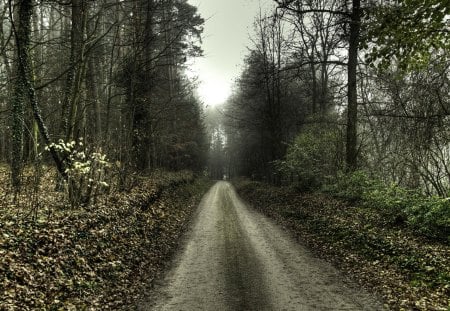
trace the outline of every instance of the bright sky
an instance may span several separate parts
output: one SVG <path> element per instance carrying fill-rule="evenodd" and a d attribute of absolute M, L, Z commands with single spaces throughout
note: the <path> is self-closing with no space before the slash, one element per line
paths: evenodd
<path fill-rule="evenodd" d="M 204 57 L 196 59 L 190 67 L 189 75 L 193 76 L 197 75 L 200 83 L 198 92 L 205 105 L 215 106 L 224 102 L 230 94 L 232 85 L 234 81 L 239 75 L 244 57 L 247 51 L 247 47 L 251 46 L 250 34 L 253 32 L 253 25 L 254 17 L 258 14 L 260 5 L 263 8 L 267 8 L 273 5 L 273 0 L 187 0 L 193 5 L 197 6 L 201 16 L 205 19 L 205 23 L 203 37 L 203 43 Z"/>

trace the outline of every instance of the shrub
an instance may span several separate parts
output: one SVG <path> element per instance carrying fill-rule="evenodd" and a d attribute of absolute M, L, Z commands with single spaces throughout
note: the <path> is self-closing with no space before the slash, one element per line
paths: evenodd
<path fill-rule="evenodd" d="M 450 241 L 450 198 L 432 197 L 428 197 L 415 190 L 411 190 L 403 188 L 395 184 L 386 185 L 380 181 L 369 178 L 365 172 L 360 171 L 349 174 L 340 174 L 336 182 L 332 184 L 324 186 L 323 191 L 351 202 L 358 202 L 364 206 L 375 209 L 382 215 L 384 221 L 388 224 L 398 225 L 405 224 L 419 233 L 430 238 L 446 241 Z"/>
<path fill-rule="evenodd" d="M 406 209 L 416 204 L 421 201 L 421 195 L 415 191 L 402 188 L 395 184 L 391 184 L 387 186 L 380 182 L 375 184 L 370 190 L 365 192 L 364 197 L 364 202 L 371 207 L 378 209 L 383 216 L 386 222 L 393 224 L 403 224 L 407 219 Z"/>
<path fill-rule="evenodd" d="M 363 171 L 356 171 L 352 173 L 347 174 L 340 172 L 337 176 L 334 183 L 329 184 L 322 186 L 322 191 L 333 195 L 351 202 L 362 201 L 366 196 L 367 192 L 372 190 L 375 186 L 376 182 L 368 177 L 368 175 Z"/>
<path fill-rule="evenodd" d="M 429 198 L 425 198 L 416 204 L 409 206 L 406 210 L 408 224 L 413 228 L 417 230 L 421 233 L 429 237 L 445 241 L 450 242 L 450 198 L 430 197 Z"/>
<path fill-rule="evenodd" d="M 106 170 L 110 167 L 110 163 L 106 160 L 106 155 L 102 154 L 101 149 L 85 149 L 81 139 L 78 143 L 74 141 L 68 142 L 60 141 L 51 145 L 60 153 L 65 165 L 68 178 L 65 186 L 71 206 L 75 207 L 81 204 L 86 206 L 90 204 L 91 199 L 96 197 L 97 194 L 109 187 L 106 181 Z"/>
<path fill-rule="evenodd" d="M 294 179 L 294 184 L 297 189 L 304 191 L 318 189 L 322 185 L 334 177 L 339 169 L 341 163 L 340 159 L 342 158 L 341 137 L 340 132 L 338 128 L 321 124 L 312 124 L 305 127 L 292 144 L 288 148 L 286 155 L 285 160 L 276 162 L 277 169 L 287 178 Z"/>

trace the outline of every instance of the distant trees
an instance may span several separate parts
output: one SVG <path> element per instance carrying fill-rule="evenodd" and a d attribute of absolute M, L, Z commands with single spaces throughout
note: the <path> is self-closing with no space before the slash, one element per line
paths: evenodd
<path fill-rule="evenodd" d="M 236 166 L 236 173 L 278 182 L 278 173 L 275 167 L 275 161 L 279 160 L 284 156 L 286 144 L 282 143 L 293 137 L 298 130 L 307 113 L 306 101 L 302 98 L 307 96 L 300 79 L 293 79 L 282 69 L 283 59 L 283 53 L 276 52 L 276 57 L 272 58 L 266 51 L 272 51 L 272 47 L 263 43 L 249 54 L 246 60 L 246 65 L 240 78 L 237 82 L 237 93 L 230 99 L 225 111 L 227 119 L 225 124 L 228 137 L 231 160 Z M 277 47 L 282 47 L 281 42 Z"/>
<path fill-rule="evenodd" d="M 337 61 L 328 61 L 333 48 L 322 42 L 321 36 L 328 36 L 333 40 L 337 40 L 331 32 L 315 33 L 301 24 L 303 20 L 299 15 L 284 15 L 275 13 L 275 15 L 259 16 L 255 24 L 256 35 L 254 41 L 254 47 L 246 58 L 246 65 L 238 82 L 236 94 L 230 100 L 225 114 L 229 116 L 227 127 L 231 134 L 230 148 L 236 150 L 233 156 L 240 160 L 231 161 L 240 165 L 237 173 L 273 181 L 279 183 L 282 179 L 276 165 L 285 155 L 288 143 L 292 141 L 304 125 L 314 119 L 325 123 L 325 117 L 333 106 L 333 98 L 329 96 L 333 79 L 332 74 Z M 295 25 L 294 29 L 286 25 L 286 21 Z M 323 23 L 322 19 L 316 18 L 316 23 Z M 293 35 L 300 35 L 300 40 Z"/>
<path fill-rule="evenodd" d="M 205 121 L 206 131 L 208 134 L 209 151 L 208 153 L 207 168 L 209 176 L 214 179 L 222 179 L 224 175 L 229 175 L 229 166 L 226 161 L 228 157 L 227 155 L 228 151 L 226 148 L 226 135 L 224 127 L 224 115 L 221 106 L 215 107 L 208 106 L 205 110 Z"/>
<path fill-rule="evenodd" d="M 226 122 L 226 149 L 235 166 L 234 174 L 279 182 L 296 182 L 305 186 L 318 187 L 335 179 L 339 171 L 365 170 L 370 174 L 389 183 L 394 182 L 405 187 L 419 189 L 429 194 L 447 195 L 450 188 L 448 133 L 449 127 L 449 67 L 448 6 L 445 1 L 377 3 L 356 0 L 349 2 L 313 0 L 304 1 L 290 0 L 276 0 L 277 7 L 268 16 L 257 16 L 254 44 L 245 61 L 246 65 L 236 85 L 235 93 L 225 108 Z M 271 125 L 274 121 L 278 124 L 277 131 Z M 272 146 L 270 138 L 278 143 Z M 278 152 L 270 156 L 272 149 Z M 270 110 L 271 105 L 279 110 Z M 273 32 L 268 29 L 283 30 Z"/>
<path fill-rule="evenodd" d="M 202 51 L 199 45 L 203 22 L 196 9 L 185 0 L 146 1 L 142 0 L 123 1 L 117 0 L 53 2 L 13 1 L 1 0 L 0 31 L 1 56 L 0 73 L 6 83 L 1 84 L 2 94 L 11 94 L 9 104 L 5 106 L 8 96 L 1 96 L 0 113 L 0 133 L 9 133 L 0 140 L 0 158 L 11 162 L 13 186 L 19 189 L 23 165 L 43 154 L 43 162 L 48 158 L 44 149 L 45 145 L 56 162 L 61 175 L 65 175 L 71 160 L 52 146 L 61 139 L 65 142 L 82 141 L 84 152 L 95 150 L 107 154 L 125 180 L 128 173 L 136 170 L 143 171 L 162 167 L 170 169 L 202 169 L 205 161 L 207 146 L 200 103 L 194 94 L 194 84 L 183 74 L 186 59 L 201 55 Z"/>
<path fill-rule="evenodd" d="M 126 103 L 128 107 L 126 119 L 131 129 L 128 140 L 133 157 L 128 160 L 137 168 L 143 169 L 162 165 L 166 167 L 175 168 L 183 167 L 186 155 L 190 148 L 199 148 L 196 152 L 203 148 L 194 127 L 191 131 L 186 132 L 186 126 L 198 127 L 202 125 L 184 121 L 185 119 L 196 120 L 200 118 L 200 107 L 193 95 L 193 90 L 187 79 L 183 77 L 181 69 L 187 57 L 199 56 L 201 52 L 200 48 L 188 40 L 200 38 L 203 21 L 196 13 L 196 9 L 184 1 L 177 1 L 140 1 L 132 9 L 134 22 L 131 26 L 131 30 L 135 37 L 131 37 L 131 50 L 122 66 L 118 81 L 125 91 Z M 181 137 L 180 133 L 192 133 L 194 137 Z"/>

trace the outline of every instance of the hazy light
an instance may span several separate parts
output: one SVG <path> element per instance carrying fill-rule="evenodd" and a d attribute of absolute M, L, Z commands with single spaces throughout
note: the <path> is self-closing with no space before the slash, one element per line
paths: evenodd
<path fill-rule="evenodd" d="M 191 60 L 186 73 L 190 78 L 196 79 L 198 84 L 197 93 L 205 106 L 216 106 L 225 102 L 231 94 L 232 83 L 232 79 L 229 74 L 223 73 L 218 66 L 214 66 L 211 59 L 206 57 Z"/>
<path fill-rule="evenodd" d="M 242 70 L 243 60 L 248 51 L 246 47 L 252 45 L 249 36 L 252 32 L 252 27 L 254 18 L 259 11 L 260 5 L 264 8 L 273 7 L 275 2 L 272 0 L 188 0 L 188 2 L 198 7 L 199 12 L 205 19 L 205 30 L 203 36 L 203 43 L 204 57 L 195 59 L 189 66 L 187 74 L 191 77 L 198 77 L 198 94 L 205 105 L 214 106 L 223 103 L 231 94 L 233 82 L 239 75 Z"/>
<path fill-rule="evenodd" d="M 230 85 L 221 79 L 214 79 L 210 80 L 201 82 L 198 88 L 198 93 L 203 102 L 207 105 L 215 106 L 224 103 L 231 94 Z"/>

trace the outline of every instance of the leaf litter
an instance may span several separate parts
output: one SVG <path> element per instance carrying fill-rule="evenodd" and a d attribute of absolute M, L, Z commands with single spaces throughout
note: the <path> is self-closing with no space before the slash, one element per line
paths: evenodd
<path fill-rule="evenodd" d="M 4 194 L 7 175 L 3 172 L 0 176 L 2 180 L 0 203 L 0 310 L 126 310 L 133 309 L 133 305 L 145 296 L 145 292 L 159 274 L 164 270 L 166 263 L 176 249 L 179 240 L 209 183 L 204 180 L 196 178 L 191 172 L 161 173 L 148 177 L 140 177 L 129 191 L 112 193 L 99 198 L 97 204 L 86 209 L 69 210 L 65 209 L 60 195 L 49 188 L 39 192 L 41 208 L 34 220 L 25 216 L 28 212 L 24 210 L 18 210 Z M 43 181 L 50 180 L 54 174 L 48 174 Z"/>
<path fill-rule="evenodd" d="M 438 310 L 445 311 L 450 309 L 450 247 L 448 243 L 431 240 L 405 227 L 386 224 L 382 216 L 374 209 L 356 206 L 322 193 L 299 193 L 292 189 L 272 186 L 262 183 L 241 180 L 235 183 L 238 193 L 257 210 L 276 220 L 276 222 L 291 232 L 300 243 L 304 243 L 320 257 L 325 259 L 344 271 L 347 276 L 357 281 L 361 286 L 370 288 L 383 297 L 387 308 L 394 310 Z"/>

